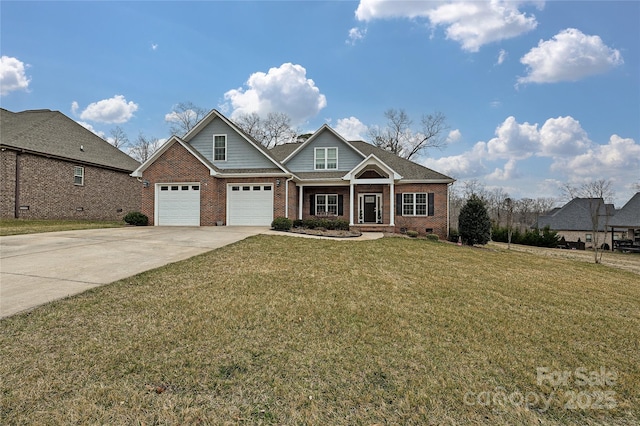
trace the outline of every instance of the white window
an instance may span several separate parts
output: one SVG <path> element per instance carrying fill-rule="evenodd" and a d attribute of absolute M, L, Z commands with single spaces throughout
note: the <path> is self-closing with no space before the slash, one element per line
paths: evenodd
<path fill-rule="evenodd" d="M 213 146 L 213 161 L 227 161 L 227 135 L 214 135 L 213 137 L 214 141 Z"/>
<path fill-rule="evenodd" d="M 316 216 L 337 216 L 338 212 L 338 194 L 316 194 Z"/>
<path fill-rule="evenodd" d="M 426 193 L 404 193 L 402 203 L 402 212 L 403 216 L 427 216 L 427 200 L 428 198 Z"/>
<path fill-rule="evenodd" d="M 74 184 L 80 186 L 84 185 L 84 167 L 76 166 L 74 168 Z"/>
<path fill-rule="evenodd" d="M 315 157 L 314 162 L 316 170 L 333 170 L 337 169 L 338 159 L 338 149 L 334 147 L 332 148 L 326 148 L 323 147 L 319 148 L 315 148 Z"/>
<path fill-rule="evenodd" d="M 587 243 L 588 242 L 592 242 L 593 238 L 592 234 L 591 233 L 587 233 L 585 237 Z"/>

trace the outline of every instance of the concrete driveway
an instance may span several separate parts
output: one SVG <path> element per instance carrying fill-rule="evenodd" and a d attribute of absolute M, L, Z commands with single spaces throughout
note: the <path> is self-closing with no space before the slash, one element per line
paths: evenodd
<path fill-rule="evenodd" d="M 0 319 L 48 302 L 82 292 L 88 289 L 124 278 L 170 263 L 182 260 L 236 242 L 269 229 L 260 227 L 128 227 L 124 228 L 70 231 L 0 237 Z"/>

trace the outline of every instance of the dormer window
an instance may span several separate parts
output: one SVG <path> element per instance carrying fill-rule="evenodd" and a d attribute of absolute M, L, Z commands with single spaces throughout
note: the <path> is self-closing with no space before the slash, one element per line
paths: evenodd
<path fill-rule="evenodd" d="M 227 159 L 226 155 L 227 155 L 227 135 L 214 135 L 213 137 L 214 141 L 213 146 L 213 161 L 226 161 Z"/>
<path fill-rule="evenodd" d="M 315 160 L 314 162 L 316 170 L 336 170 L 338 162 L 338 148 L 334 147 L 328 148 L 323 147 L 319 148 L 315 148 Z"/>

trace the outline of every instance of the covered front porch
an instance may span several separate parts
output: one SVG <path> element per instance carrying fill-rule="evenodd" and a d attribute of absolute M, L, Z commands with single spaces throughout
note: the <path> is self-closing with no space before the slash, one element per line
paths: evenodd
<path fill-rule="evenodd" d="M 349 221 L 350 226 L 387 227 L 395 228 L 395 181 L 402 177 L 377 158 L 371 155 L 357 166 L 343 176 L 323 180 L 309 181 L 303 181 L 296 183 L 298 190 L 298 219 L 304 219 L 310 217 L 332 217 Z"/>

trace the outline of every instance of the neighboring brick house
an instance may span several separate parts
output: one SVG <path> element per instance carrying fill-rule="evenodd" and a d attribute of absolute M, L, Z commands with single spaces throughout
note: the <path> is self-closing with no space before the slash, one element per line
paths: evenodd
<path fill-rule="evenodd" d="M 251 225 L 268 226 L 275 217 L 283 216 L 292 219 L 302 219 L 314 216 L 340 218 L 361 229 L 386 231 L 415 230 L 422 234 L 434 233 L 444 238 L 448 233 L 448 190 L 454 179 L 361 141 L 347 141 L 327 125 L 323 126 L 303 143 L 286 144 L 267 150 L 218 111 L 213 110 L 182 138 L 174 136 L 131 175 L 143 181 L 142 210 L 154 225 Z"/>
<path fill-rule="evenodd" d="M 48 219 L 74 219 L 119 220 L 129 211 L 140 210 L 140 189 L 142 184 L 129 174 L 138 167 L 139 163 L 104 140 L 60 112 L 47 110 L 35 110 L 16 113 L 0 108 L 0 218 Z"/>

